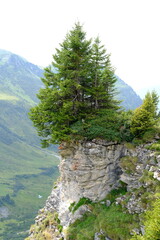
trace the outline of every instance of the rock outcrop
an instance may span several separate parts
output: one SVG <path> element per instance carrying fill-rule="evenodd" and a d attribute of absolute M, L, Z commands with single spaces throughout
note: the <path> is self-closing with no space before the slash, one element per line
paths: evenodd
<path fill-rule="evenodd" d="M 59 167 L 60 171 L 60 177 L 53 189 L 51 194 L 48 199 L 44 208 L 36 219 L 36 225 L 40 226 L 48 213 L 57 213 L 57 222 L 64 228 L 59 232 L 53 223 L 54 226 L 50 226 L 50 233 L 52 230 L 53 240 L 65 239 L 65 229 L 78 218 L 81 218 L 84 213 L 89 210 L 87 205 L 80 206 L 76 212 L 70 211 L 71 205 L 78 202 L 82 198 L 90 199 L 94 202 L 104 199 L 111 190 L 117 188 L 122 180 L 127 186 L 127 188 L 130 193 L 130 198 L 125 207 L 128 208 L 129 213 L 140 213 L 144 211 L 143 206 L 139 203 L 139 199 L 136 195 L 134 189 L 139 189 L 142 187 L 147 190 L 149 190 L 149 184 L 143 181 L 144 171 L 152 172 L 155 180 L 159 181 L 159 171 L 158 167 L 160 164 L 160 155 L 154 155 L 153 151 L 146 149 L 146 145 L 133 148 L 126 145 L 113 142 L 109 142 L 101 140 L 93 140 L 93 141 L 65 143 L 61 144 L 60 148 L 61 162 Z M 117 205 L 124 201 L 124 197 L 117 198 Z M 34 230 L 29 239 L 38 239 L 34 237 L 35 230 Z"/>
<path fill-rule="evenodd" d="M 122 172 L 120 168 L 119 163 L 120 158 L 124 155 L 124 145 L 119 144 L 111 142 L 101 141 L 93 141 L 91 142 L 80 142 L 69 144 L 65 143 L 60 146 L 61 150 L 60 153 L 62 158 L 60 165 L 60 177 L 59 182 L 56 187 L 52 192 L 46 203 L 45 211 L 51 211 L 55 209 L 58 213 L 61 223 L 65 228 L 76 219 L 83 211 L 82 209 L 78 209 L 81 213 L 79 214 L 76 213 L 76 218 L 69 210 L 69 206 L 74 202 L 78 202 L 80 198 L 88 198 L 94 201 L 98 201 L 104 199 L 107 194 L 112 189 L 116 188 L 118 184 L 119 179 Z"/>

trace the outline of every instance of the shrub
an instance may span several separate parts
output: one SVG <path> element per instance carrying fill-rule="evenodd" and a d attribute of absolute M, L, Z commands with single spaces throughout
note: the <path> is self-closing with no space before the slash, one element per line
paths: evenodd
<path fill-rule="evenodd" d="M 142 237 L 142 235 L 136 235 L 130 239 L 133 240 L 159 240 L 160 238 L 160 199 L 158 199 L 152 204 L 152 208 L 147 211 L 145 215 L 144 225 L 145 227 L 145 233 Z"/>
<path fill-rule="evenodd" d="M 155 150 L 160 151 L 160 143 L 153 143 L 153 144 L 149 146 L 150 151 L 151 150 Z"/>
<path fill-rule="evenodd" d="M 120 165 L 126 172 L 126 173 L 130 174 L 134 172 L 136 168 L 136 164 L 138 160 L 138 158 L 136 157 L 124 156 L 126 157 L 122 157 L 120 161 Z"/>
<path fill-rule="evenodd" d="M 97 138 L 105 139 L 109 141 L 119 141 L 117 142 L 126 141 L 131 141 L 133 138 L 129 128 L 129 125 L 124 117 L 122 112 L 118 113 L 112 110 L 101 110 L 98 116 L 93 116 L 83 121 L 78 121 L 71 126 L 71 127 L 74 132 L 74 137 L 78 136 L 83 137 L 84 137 L 89 140 L 91 140 Z"/>
<path fill-rule="evenodd" d="M 83 205 L 87 204 L 91 204 L 93 202 L 89 199 L 84 197 L 80 199 L 77 204 L 75 202 L 71 204 L 70 208 L 69 208 L 71 212 L 72 210 L 73 214 L 77 209 Z"/>

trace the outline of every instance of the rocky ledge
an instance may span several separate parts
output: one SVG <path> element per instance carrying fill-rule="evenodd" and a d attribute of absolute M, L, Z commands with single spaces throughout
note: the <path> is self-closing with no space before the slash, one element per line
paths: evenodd
<path fill-rule="evenodd" d="M 140 198 L 133 190 L 142 188 L 146 191 L 150 191 L 150 185 L 143 179 L 145 171 L 147 172 L 151 172 L 156 182 L 160 180 L 159 170 L 160 164 L 160 155 L 155 155 L 153 151 L 146 148 L 152 143 L 150 143 L 136 147 L 131 146 L 128 144 L 119 144 L 115 142 L 109 142 L 101 140 L 95 140 L 88 142 L 81 141 L 69 143 L 63 143 L 59 146 L 61 158 L 61 162 L 59 167 L 60 171 L 60 177 L 54 187 L 51 194 L 47 200 L 44 208 L 36 219 L 36 226 L 40 226 L 49 213 L 57 214 L 55 218 L 55 223 L 50 223 L 50 230 L 54 240 L 65 239 L 65 229 L 78 218 L 81 218 L 84 213 L 89 210 L 86 204 L 80 207 L 73 213 L 70 209 L 71 205 L 78 202 L 82 198 L 90 199 L 94 202 L 104 199 L 109 192 L 113 189 L 118 188 L 120 181 L 127 185 L 128 193 L 130 191 L 129 200 L 125 206 L 130 213 L 140 213 L 144 211 L 143 207 L 140 203 Z M 35 227 L 28 239 L 39 239 L 34 237 L 35 235 Z M 117 204 L 123 204 L 124 200 L 124 196 L 117 199 Z"/>

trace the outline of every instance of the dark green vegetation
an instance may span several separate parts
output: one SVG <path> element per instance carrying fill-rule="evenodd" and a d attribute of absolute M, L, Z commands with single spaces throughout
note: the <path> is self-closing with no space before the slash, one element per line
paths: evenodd
<path fill-rule="evenodd" d="M 45 151 L 40 148 L 39 140 L 32 125 L 30 120 L 28 118 L 28 112 L 31 106 L 33 106 L 37 100 L 35 94 L 42 85 L 40 79 L 43 71 L 41 69 L 18 56 L 2 50 L 0 50 L 0 240 L 22 240 L 27 235 L 26 231 L 34 221 L 34 217 L 36 216 L 39 209 L 43 207 L 46 199 L 50 193 L 54 179 L 56 179 L 58 175 L 58 170 L 57 168 L 58 160 L 53 151 Z"/>
<path fill-rule="evenodd" d="M 104 238 L 108 236 L 112 239 L 117 240 L 127 240 L 131 238 L 130 232 L 133 228 L 138 227 L 138 224 L 136 223 L 137 217 L 136 215 L 128 214 L 128 213 L 124 211 L 120 205 L 116 205 L 115 203 L 115 199 L 116 197 L 124 195 L 126 192 L 125 188 L 121 188 L 121 189 L 114 190 L 102 201 L 98 203 L 91 203 L 85 202 L 83 203 L 88 205 L 90 211 L 84 215 L 82 219 L 76 220 L 77 221 L 69 226 L 67 233 L 67 240 L 93 240 L 96 232 L 103 232 L 101 238 L 102 239 L 106 239 Z M 111 205 L 107 207 L 105 203 L 107 199 L 108 200 L 111 202 Z M 78 203 L 77 205 L 82 205 Z"/>
<path fill-rule="evenodd" d="M 110 140 L 124 140 L 125 137 L 130 138 L 126 133 L 127 129 L 124 120 L 124 115 L 119 106 L 120 102 L 116 100 L 117 98 L 117 94 L 115 85 L 117 81 L 114 71 L 110 61 L 110 55 L 106 53 L 105 49 L 98 37 L 93 41 L 86 39 L 86 34 L 78 22 L 71 31 L 67 35 L 60 47 L 60 49 L 56 49 L 56 53 L 53 57 L 52 66 L 45 69 L 43 81 L 45 88 L 41 89 L 38 95 L 40 101 L 38 105 L 32 108 L 30 113 L 30 117 L 37 129 L 38 133 L 42 138 L 42 142 L 44 147 L 50 144 L 58 143 L 62 141 L 67 141 L 73 138 L 86 138 L 90 140 L 94 138 L 102 138 Z M 56 72 L 52 70 L 56 68 Z"/>

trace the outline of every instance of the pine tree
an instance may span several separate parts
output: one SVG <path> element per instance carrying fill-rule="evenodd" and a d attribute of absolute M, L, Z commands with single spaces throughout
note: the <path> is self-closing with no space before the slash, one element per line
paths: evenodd
<path fill-rule="evenodd" d="M 65 39 L 58 50 L 56 48 L 56 54 L 53 55 L 53 60 L 52 65 L 46 68 L 42 80 L 45 86 L 45 87 L 40 90 L 38 97 L 40 101 L 38 105 L 30 110 L 30 117 L 38 131 L 39 135 L 43 137 L 43 141 L 42 142 L 44 147 L 51 143 L 58 143 L 65 140 L 69 140 L 73 134 L 80 134 L 77 128 L 72 127 L 75 123 L 80 122 L 85 125 L 85 121 L 97 117 L 100 110 L 111 109 L 117 109 L 117 103 L 114 99 L 114 84 L 116 80 L 113 69 L 110 64 L 109 55 L 107 55 L 104 47 L 102 47 L 98 38 L 92 47 L 91 40 L 86 40 L 86 34 L 83 30 L 81 25 L 78 22 L 71 31 L 67 34 Z"/>
<path fill-rule="evenodd" d="M 154 118 L 158 118 L 159 117 L 158 114 L 159 114 L 158 111 L 159 97 L 159 96 L 154 89 L 151 93 L 151 97 L 154 105 L 154 111 L 153 115 L 154 113 Z"/>
<path fill-rule="evenodd" d="M 40 136 L 46 139 L 43 140 L 44 146 L 48 143 L 56 143 L 56 142 L 66 138 L 72 131 L 69 127 L 71 123 L 73 123 L 78 119 L 82 118 L 88 112 L 88 108 L 85 101 L 85 95 L 86 89 L 90 87 L 89 65 L 89 61 L 91 54 L 91 41 L 86 41 L 86 33 L 82 31 L 82 28 L 79 23 L 75 25 L 75 27 L 66 37 L 64 41 L 60 46 L 60 49 L 56 49 L 56 53 L 53 57 L 52 65 L 45 69 L 44 78 L 42 78 L 45 88 L 41 89 L 38 95 L 40 101 L 39 105 L 31 109 L 30 117 L 34 124 L 37 128 Z"/>
<path fill-rule="evenodd" d="M 97 37 L 92 47 L 92 84 L 91 93 L 93 100 L 93 104 L 96 110 L 97 109 L 115 109 L 119 108 L 118 105 L 120 102 L 115 100 L 115 93 L 116 95 L 115 87 L 115 83 L 117 80 L 115 76 L 113 67 L 111 65 L 110 58 L 110 54 L 107 54 L 103 44 L 101 46 L 101 42 L 98 37 Z"/>
<path fill-rule="evenodd" d="M 143 101 L 143 103 L 140 107 L 135 110 L 131 121 L 131 130 L 133 134 L 137 137 L 142 137 L 144 133 L 148 131 L 149 130 L 153 129 L 157 122 L 156 120 L 157 118 L 158 97 L 158 95 L 154 91 L 151 93 L 147 93 Z"/>

